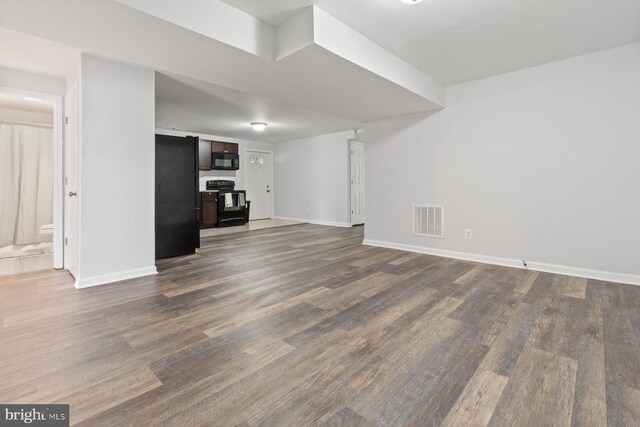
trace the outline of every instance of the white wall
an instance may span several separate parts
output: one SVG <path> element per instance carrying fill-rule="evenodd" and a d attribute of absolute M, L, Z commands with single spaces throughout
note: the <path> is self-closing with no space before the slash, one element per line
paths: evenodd
<path fill-rule="evenodd" d="M 188 135 L 193 136 L 197 136 L 205 140 L 237 143 L 239 146 L 240 166 L 240 170 L 236 171 L 222 171 L 218 170 L 206 171 L 200 171 L 200 190 L 206 190 L 206 181 L 216 178 L 224 179 L 225 178 L 234 178 L 236 182 L 236 189 L 245 189 L 244 170 L 245 161 L 244 156 L 244 149 L 250 149 L 274 151 L 275 147 L 273 143 L 264 142 L 225 137 L 202 133 L 156 128 L 156 134 L 170 135 L 183 137 Z"/>
<path fill-rule="evenodd" d="M 274 58 L 275 42 L 275 29 L 254 17 L 230 5 L 220 1 L 192 1 L 187 9 L 181 3 L 171 0 L 115 0 L 125 5 L 196 32 L 210 38 L 271 60 Z"/>
<path fill-rule="evenodd" d="M 491 257 L 486 261 L 517 265 L 526 259 L 531 268 L 622 281 L 640 283 L 640 44 L 635 44 L 447 88 L 447 108 L 431 115 L 413 115 L 367 124 L 366 177 L 367 223 L 365 229 L 366 240 L 377 244 L 412 245 L 411 249 L 436 253 L 445 250 L 458 252 L 450 255 L 463 257 L 474 254 Z M 445 208 L 445 239 L 434 239 L 412 235 L 412 204 L 443 204 Z M 464 228 L 473 228 L 473 240 L 464 239 Z"/>
<path fill-rule="evenodd" d="M 80 186 L 78 190 L 80 223 L 77 287 L 83 287 L 155 273 L 154 202 L 155 178 L 154 174 L 155 132 L 155 77 L 153 71 L 83 54 L 81 60 L 81 91 Z"/>
<path fill-rule="evenodd" d="M 65 79 L 56 77 L 49 76 L 18 70 L 0 67 L 0 86 L 9 87 L 14 89 L 58 95 L 62 96 L 66 94 Z"/>
<path fill-rule="evenodd" d="M 345 226 L 350 226 L 349 201 L 350 197 L 348 141 L 354 137 L 354 131 L 345 131 L 336 133 L 278 143 L 276 147 L 275 162 L 275 217 L 299 219 L 322 224 Z"/>

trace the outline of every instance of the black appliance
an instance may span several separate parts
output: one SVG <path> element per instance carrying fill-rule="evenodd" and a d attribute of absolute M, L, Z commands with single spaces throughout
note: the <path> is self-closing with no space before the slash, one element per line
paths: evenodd
<path fill-rule="evenodd" d="M 239 156 L 237 153 L 213 152 L 211 156 L 212 156 L 211 167 L 214 170 L 228 170 L 235 171 L 240 169 L 240 163 Z"/>
<path fill-rule="evenodd" d="M 233 191 L 235 187 L 235 181 L 231 180 L 210 180 L 206 182 L 206 189 L 209 190 L 229 190 Z"/>
<path fill-rule="evenodd" d="M 200 215 L 198 159 L 198 137 L 180 137 L 161 135 L 156 135 L 155 154 L 155 258 L 159 259 L 194 253 L 200 244 L 199 219 Z"/>
<path fill-rule="evenodd" d="M 206 183 L 207 190 L 218 190 L 218 219 L 217 226 L 220 227 L 243 225 L 247 223 L 247 211 L 246 190 L 235 190 L 235 182 L 230 180 L 211 180 Z"/>

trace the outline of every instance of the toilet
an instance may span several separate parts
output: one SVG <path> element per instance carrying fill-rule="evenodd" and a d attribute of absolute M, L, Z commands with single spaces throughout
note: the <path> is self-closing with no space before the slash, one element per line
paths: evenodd
<path fill-rule="evenodd" d="M 54 227 L 53 224 L 44 224 L 46 225 L 42 225 L 39 230 L 39 233 L 43 235 L 52 235 Z"/>

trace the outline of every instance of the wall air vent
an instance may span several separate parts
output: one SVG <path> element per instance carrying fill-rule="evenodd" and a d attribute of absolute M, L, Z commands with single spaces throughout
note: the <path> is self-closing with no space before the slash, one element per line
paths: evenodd
<path fill-rule="evenodd" d="M 439 238 L 443 238 L 443 206 L 423 205 L 414 205 L 414 228 L 413 233 L 417 235 Z"/>

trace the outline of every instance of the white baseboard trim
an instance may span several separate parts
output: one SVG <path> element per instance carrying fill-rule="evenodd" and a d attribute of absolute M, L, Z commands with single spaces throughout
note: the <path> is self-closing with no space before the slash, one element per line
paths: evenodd
<path fill-rule="evenodd" d="M 293 221 L 305 223 L 308 223 L 309 221 L 310 220 L 299 218 L 288 217 L 280 216 L 273 216 L 270 218 L 274 220 Z"/>
<path fill-rule="evenodd" d="M 287 217 L 277 216 L 273 216 L 272 219 L 278 220 L 295 221 L 312 224 L 317 225 L 321 225 L 339 227 L 352 227 L 351 223 L 336 222 L 326 221 L 314 220 L 299 218 Z"/>
<path fill-rule="evenodd" d="M 353 226 L 349 223 L 337 222 L 322 221 L 312 220 L 307 221 L 311 224 L 338 227 L 349 228 Z"/>
<path fill-rule="evenodd" d="M 587 269 L 553 264 L 534 262 L 528 262 L 528 268 L 535 271 L 545 272 L 563 275 L 580 277 L 615 283 L 620 283 L 634 285 L 640 285 L 640 275 L 636 275 Z"/>
<path fill-rule="evenodd" d="M 149 267 L 120 272 L 80 279 L 76 279 L 75 286 L 78 289 L 86 288 L 130 279 L 157 274 L 157 270 L 155 266 Z"/>
<path fill-rule="evenodd" d="M 524 267 L 521 260 L 511 259 L 461 252 L 438 249 L 412 245 L 401 244 L 376 240 L 364 239 L 363 244 L 366 245 L 406 251 L 462 260 L 537 271 L 598 280 L 609 282 L 636 285 L 640 285 L 640 275 L 635 275 L 580 268 L 532 261 L 527 261 L 527 267 Z"/>

